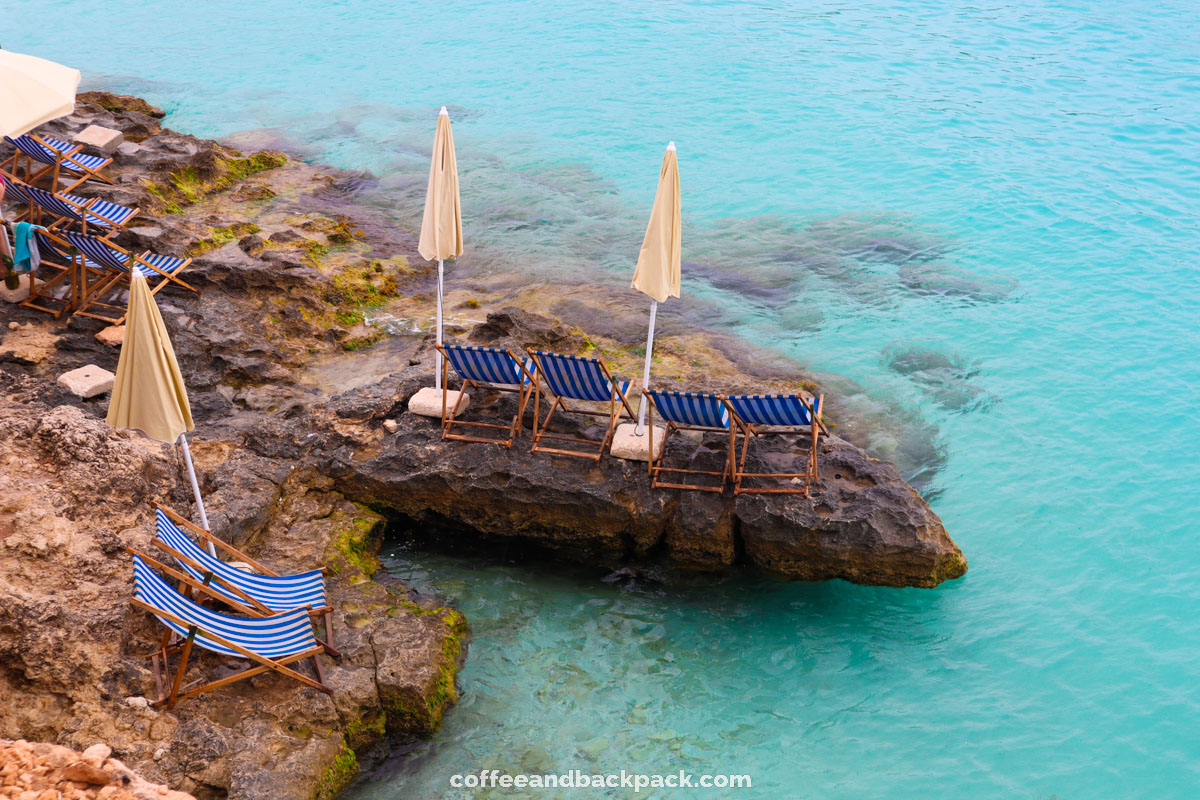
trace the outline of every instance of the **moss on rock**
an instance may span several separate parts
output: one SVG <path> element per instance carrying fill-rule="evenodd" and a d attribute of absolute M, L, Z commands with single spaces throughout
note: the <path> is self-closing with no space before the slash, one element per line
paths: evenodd
<path fill-rule="evenodd" d="M 169 213 L 178 213 L 185 206 L 195 203 L 212 194 L 229 190 L 238 183 L 256 174 L 283 166 L 288 162 L 287 155 L 277 151 L 262 151 L 249 156 L 242 156 L 233 151 L 216 148 L 219 154 L 206 167 L 190 166 L 170 173 L 161 181 L 145 181 L 143 185 L 149 194 L 163 204 L 160 210 Z"/>
<path fill-rule="evenodd" d="M 434 611 L 421 613 L 437 615 L 445 623 L 447 630 L 442 645 L 441 657 L 429 686 L 422 696 L 412 696 L 407 693 L 399 694 L 390 699 L 386 709 L 388 731 L 394 734 L 401 733 L 426 739 L 433 735 L 441 725 L 445 712 L 459 699 L 455 679 L 465 653 L 464 648 L 469 632 L 469 627 L 464 616 L 453 609 L 440 608 Z"/>
<path fill-rule="evenodd" d="M 356 514 L 348 519 L 344 514 L 336 522 L 336 529 L 326 552 L 326 562 L 331 571 L 340 575 L 350 570 L 361 572 L 361 577 L 352 577 L 351 581 L 369 579 L 381 566 L 375 555 L 376 546 L 384 528 L 384 518 L 364 505 L 355 503 Z"/>
<path fill-rule="evenodd" d="M 359 767 L 356 754 L 348 745 L 344 745 L 332 764 L 325 769 L 320 782 L 316 790 L 313 794 L 313 800 L 332 800 L 340 794 L 351 782 L 357 776 Z"/>
<path fill-rule="evenodd" d="M 258 233 L 260 229 L 256 224 L 248 222 L 239 222 L 225 227 L 211 228 L 208 235 L 203 238 L 197 240 L 187 249 L 186 254 L 191 258 L 219 248 L 230 242 L 252 234 Z"/>

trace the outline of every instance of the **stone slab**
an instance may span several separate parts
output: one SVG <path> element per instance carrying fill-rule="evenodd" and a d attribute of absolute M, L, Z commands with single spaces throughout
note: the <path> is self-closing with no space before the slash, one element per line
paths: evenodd
<path fill-rule="evenodd" d="M 74 136 L 74 141 L 84 147 L 98 151 L 106 155 L 111 155 L 124 141 L 123 134 L 119 131 L 93 124 Z"/>
<path fill-rule="evenodd" d="M 81 398 L 89 398 L 109 392 L 113 387 L 115 380 L 114 373 L 94 365 L 87 365 L 59 376 L 56 383 Z"/>
<path fill-rule="evenodd" d="M 125 325 L 111 325 L 98 332 L 95 336 L 96 341 L 108 346 L 119 347 L 123 342 L 125 331 Z"/>
<path fill-rule="evenodd" d="M 18 303 L 23 302 L 28 298 L 30 291 L 30 282 L 32 278 L 32 273 L 24 273 L 18 275 L 19 284 L 17 289 L 9 289 L 1 278 L 0 281 L 0 300 L 10 303 Z M 42 281 L 37 281 L 34 285 L 38 285 Z"/>
<path fill-rule="evenodd" d="M 627 460 L 644 461 L 650 460 L 650 445 L 651 435 L 648 427 L 643 429 L 642 435 L 638 436 L 636 432 L 637 426 L 634 422 L 619 425 L 616 429 L 609 452 L 615 457 Z M 656 426 L 653 432 L 654 456 L 655 460 L 661 454 L 662 444 L 665 439 L 665 429 Z"/>
<path fill-rule="evenodd" d="M 424 387 L 411 397 L 408 406 L 409 413 L 430 417 L 441 418 L 443 407 L 443 391 L 432 387 Z M 455 390 L 447 390 L 446 403 L 448 411 L 453 409 L 461 393 Z M 465 411 L 470 406 L 470 395 L 466 394 L 458 413 Z"/>

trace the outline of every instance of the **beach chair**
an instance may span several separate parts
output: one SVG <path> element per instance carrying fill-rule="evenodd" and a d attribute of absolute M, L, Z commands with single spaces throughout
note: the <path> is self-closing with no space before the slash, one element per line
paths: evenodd
<path fill-rule="evenodd" d="M 306 607 L 315 627 L 318 617 L 324 621 L 325 638 L 317 640 L 332 657 L 340 655 L 333 645 L 332 610 L 327 601 L 323 568 L 293 575 L 281 576 L 168 508 L 156 505 L 156 529 L 155 546 L 172 556 L 192 581 L 197 581 L 208 587 L 202 591 L 244 613 L 260 616 Z M 193 541 L 188 532 L 205 542 L 210 543 L 226 552 L 234 560 L 243 562 L 258 570 L 258 574 L 247 572 L 217 558 Z"/>
<path fill-rule="evenodd" d="M 51 177 L 50 186 L 52 190 L 58 191 L 60 176 L 75 180 L 64 188 L 69 191 L 91 178 L 113 185 L 112 180 L 98 173 L 112 163 L 112 159 L 99 156 L 92 156 L 80 152 L 81 147 L 52 137 L 24 134 L 14 138 L 5 136 L 5 141 L 16 147 L 16 153 L 0 165 L 0 170 L 4 170 L 13 177 L 17 177 L 17 167 L 20 157 L 24 155 L 27 165 L 24 182 L 33 185 L 43 176 L 49 173 Z M 34 162 L 42 165 L 41 170 L 34 171 Z"/>
<path fill-rule="evenodd" d="M 26 185 L 8 175 L 5 179 L 5 200 L 9 201 L 17 210 L 6 218 L 11 222 L 18 222 L 32 219 L 34 208 L 32 199 L 26 191 Z M 19 210 L 23 204 L 24 211 Z"/>
<path fill-rule="evenodd" d="M 266 617 L 231 617 L 208 610 L 175 590 L 154 572 L 141 556 L 133 555 L 135 593 L 130 604 L 154 615 L 168 629 L 158 649 L 148 657 L 152 664 L 158 697 L 152 705 L 170 708 L 178 701 L 270 671 L 283 675 L 327 694 L 333 691 L 327 686 L 317 656 L 323 652 L 314 635 L 307 609 L 302 608 Z M 199 685 L 181 686 L 194 644 L 219 655 L 250 660 L 252 665 L 231 675 Z M 306 676 L 285 665 L 312 658 L 317 679 Z M 181 659 L 172 678 L 169 667 L 169 657 L 178 653 Z M 171 633 L 182 637 L 182 642 L 170 645 Z"/>
<path fill-rule="evenodd" d="M 119 284 L 128 289 L 134 270 L 146 278 L 152 294 L 156 294 L 171 282 L 191 292 L 199 291 L 177 277 L 191 263 L 191 259 L 158 255 L 147 251 L 138 256 L 109 241 L 94 236 L 62 231 L 61 236 L 78 254 L 77 264 L 81 274 L 80 283 L 81 291 L 75 313 L 118 325 L 123 324 L 128 307 L 103 302 L 101 298 Z M 87 277 L 95 275 L 96 280 L 88 281 Z"/>
<path fill-rule="evenodd" d="M 829 434 L 821 417 L 823 396 L 809 399 L 794 395 L 744 395 L 726 397 L 743 438 L 741 452 L 734 470 L 735 495 L 746 493 L 801 493 L 808 497 L 811 485 L 818 481 L 817 457 L 819 430 Z M 751 438 L 769 435 L 793 435 L 806 433 L 810 436 L 810 447 L 804 471 L 796 473 L 750 473 L 745 468 Z M 744 486 L 746 478 L 775 479 L 776 486 Z M 803 486 L 779 486 L 778 482 L 789 481 L 794 483 L 802 480 Z"/>
<path fill-rule="evenodd" d="M 75 261 L 66 242 L 53 232 L 45 230 L 36 230 L 33 235 L 40 254 L 41 264 L 34 273 L 35 277 L 50 274 L 47 278 L 38 277 L 36 285 L 31 281 L 29 296 L 19 305 L 50 314 L 58 318 L 75 306 L 78 298 L 78 275 Z"/>
<path fill-rule="evenodd" d="M 606 364 L 600 359 L 528 350 L 537 368 L 537 376 L 542 380 L 535 380 L 534 417 L 534 439 L 530 452 L 542 452 L 587 458 L 599 461 L 611 441 L 615 428 L 622 417 L 634 418 L 627 397 L 629 381 L 620 382 L 614 379 Z M 608 428 L 594 453 L 590 449 L 598 444 L 594 440 L 547 432 L 553 417 L 559 409 L 565 413 L 597 417 L 608 417 Z M 541 446 L 543 439 L 589 445 L 588 451 L 571 450 Z M 552 401 L 544 421 L 539 427 L 538 418 L 543 381 L 547 388 L 547 395 Z M 568 406 L 566 400 L 594 403 L 608 403 L 608 411 L 594 411 Z"/>
<path fill-rule="evenodd" d="M 94 229 L 98 228 L 102 238 L 109 238 L 123 228 L 139 213 L 138 209 L 130 208 L 96 198 L 85 198 L 65 192 L 56 194 L 31 186 L 22 186 L 22 191 L 33 206 L 56 217 L 54 222 L 47 224 L 39 217 L 37 221 L 51 229 L 77 226 L 83 234 L 87 234 L 89 225 Z"/>
<path fill-rule="evenodd" d="M 649 453 L 654 454 L 654 423 L 656 411 L 666 424 L 658 458 L 647 463 L 652 488 L 671 488 L 717 492 L 722 492 L 726 482 L 733 473 L 736 429 L 731 420 L 730 410 L 727 401 L 720 395 L 648 389 L 645 393 L 649 400 L 648 415 Z M 664 466 L 668 442 L 675 431 L 694 431 L 728 433 L 729 440 L 724 469 L 720 472 L 668 467 Z M 669 480 L 671 475 L 688 476 L 715 476 L 720 482 L 715 485 L 664 481 L 664 474 Z"/>
<path fill-rule="evenodd" d="M 443 401 L 442 415 L 443 439 L 496 444 L 509 448 L 519 434 L 527 402 L 534 389 L 536 366 L 532 359 L 522 360 L 507 350 L 498 348 L 434 344 L 443 357 L 442 371 Z M 462 393 L 476 387 L 501 392 L 512 392 L 518 395 L 517 411 L 508 425 L 493 423 L 461 420 L 457 418 L 463 398 L 461 393 L 452 409 L 447 407 L 449 369 L 451 365 L 463 381 Z M 452 433 L 453 426 L 501 430 L 508 433 L 508 439 L 489 438 Z"/>

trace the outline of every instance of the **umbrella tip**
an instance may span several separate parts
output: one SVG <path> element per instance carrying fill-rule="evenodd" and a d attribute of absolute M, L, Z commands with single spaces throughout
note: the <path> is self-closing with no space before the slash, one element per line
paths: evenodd
<path fill-rule="evenodd" d="M 448 116 L 448 112 L 447 107 L 443 105 L 440 110 L 439 115 L 440 116 L 444 115 Z"/>
<path fill-rule="evenodd" d="M 667 149 L 669 151 L 676 151 L 676 146 L 673 140 L 668 144 Z"/>

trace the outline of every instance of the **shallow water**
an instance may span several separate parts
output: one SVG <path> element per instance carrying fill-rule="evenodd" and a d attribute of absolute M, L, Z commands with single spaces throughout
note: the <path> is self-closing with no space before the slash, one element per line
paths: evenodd
<path fill-rule="evenodd" d="M 520 263 L 540 278 L 628 283 L 666 140 L 677 141 L 685 210 L 684 303 L 712 303 L 713 323 L 857 383 L 862 407 L 896 402 L 937 428 L 941 458 L 905 462 L 972 563 L 968 577 L 933 592 L 774 584 L 743 578 L 658 592 L 621 590 L 587 573 L 560 574 L 408 553 L 395 567 L 457 600 L 476 626 L 461 706 L 409 769 L 363 788 L 362 797 L 442 798 L 449 774 L 483 765 L 676 769 L 680 764 L 754 774 L 758 797 L 1193 797 L 1200 786 L 1200 569 L 1192 514 L 1198 482 L 1197 220 L 1200 28 L 1192 2 L 741 4 L 719 1 L 690 3 L 272 2 L 215 3 L 110 1 L 102 14 L 82 0 L 0 1 L 3 45 L 83 66 L 88 84 L 142 94 L 171 111 L 167 124 L 207 137 L 264 128 L 312 157 L 375 174 L 364 193 L 407 223 L 418 217 L 437 106 L 451 105 L 464 195 L 467 272 Z M 88 36 L 60 36 L 45 21 L 87 14 Z M 898 444 L 879 435 L 875 451 L 898 458 Z"/>

